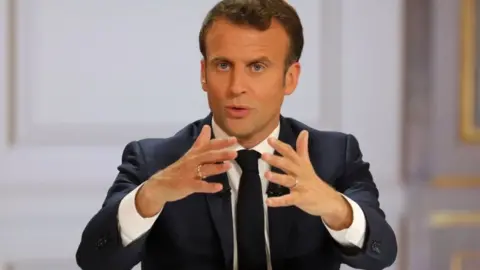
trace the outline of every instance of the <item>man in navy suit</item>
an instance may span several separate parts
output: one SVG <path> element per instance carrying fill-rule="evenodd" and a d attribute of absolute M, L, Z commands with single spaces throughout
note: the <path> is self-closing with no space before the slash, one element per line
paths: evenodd
<path fill-rule="evenodd" d="M 102 206 L 86 226 L 76 255 L 78 265 L 83 269 L 130 269 L 141 261 L 143 269 L 217 269 L 264 270 L 339 269 L 342 263 L 361 269 L 383 269 L 393 264 L 397 253 L 396 238 L 379 205 L 379 194 L 369 169 L 369 164 L 363 160 L 359 145 L 354 136 L 337 132 L 318 131 L 280 113 L 284 97 L 294 92 L 300 76 L 300 58 L 303 47 L 303 30 L 296 11 L 284 0 L 222 0 L 210 11 L 200 31 L 201 69 L 202 88 L 207 93 L 211 114 L 188 125 L 172 137 L 134 141 L 125 146 L 118 175 L 110 189 Z"/>

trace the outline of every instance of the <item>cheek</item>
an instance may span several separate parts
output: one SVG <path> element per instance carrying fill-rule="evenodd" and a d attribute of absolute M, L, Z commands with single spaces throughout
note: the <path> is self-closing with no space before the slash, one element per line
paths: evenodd
<path fill-rule="evenodd" d="M 207 76 L 208 76 L 207 83 L 208 88 L 213 92 L 217 93 L 225 92 L 229 84 L 228 76 L 226 74 L 222 74 L 215 72 L 209 72 Z"/>
<path fill-rule="evenodd" d="M 274 76 L 276 77 L 271 76 L 271 77 L 263 79 L 260 87 L 257 89 L 261 90 L 256 92 L 263 97 L 263 99 L 272 101 L 273 100 L 278 100 L 282 98 L 284 94 L 284 88 L 283 77 L 279 76 Z"/>
<path fill-rule="evenodd" d="M 284 82 L 284 73 L 281 71 L 277 69 L 273 72 L 270 72 L 263 77 L 265 77 L 264 79 L 265 83 L 269 84 L 270 89 L 271 88 L 280 89 L 278 88 L 283 88 Z"/>
<path fill-rule="evenodd" d="M 208 99 L 211 105 L 220 105 L 220 103 L 222 103 L 225 98 L 225 92 L 223 87 L 210 81 L 207 84 L 207 91 L 206 91 Z"/>
<path fill-rule="evenodd" d="M 259 109 L 265 113 L 271 114 L 270 113 L 278 111 L 278 110 L 281 106 L 283 102 L 283 100 L 282 89 L 275 88 L 271 88 L 267 91 L 263 90 L 264 91 L 260 91 L 256 92 L 258 93 L 256 97 L 255 96 L 256 105 L 257 103 Z"/>

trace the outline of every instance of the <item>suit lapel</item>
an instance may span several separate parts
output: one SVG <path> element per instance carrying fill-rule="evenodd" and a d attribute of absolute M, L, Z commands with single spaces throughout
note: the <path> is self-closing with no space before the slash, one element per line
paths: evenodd
<path fill-rule="evenodd" d="M 283 268 L 283 262 L 288 244 L 288 239 L 290 232 L 295 209 L 293 207 L 273 208 L 268 208 L 269 228 L 269 234 L 272 266 L 274 270 Z M 296 137 L 288 122 L 285 118 L 281 117 L 279 139 L 296 149 Z M 267 193 L 268 197 L 274 197 L 286 195 L 290 192 L 288 188 L 270 182 L 267 189 Z M 270 168 L 273 172 L 285 174 L 283 171 L 275 167 Z M 275 151 L 274 155 L 281 155 Z"/>
<path fill-rule="evenodd" d="M 215 194 L 205 194 L 211 217 L 220 241 L 223 253 L 226 269 L 233 269 L 233 231 L 232 210 L 230 188 L 227 174 L 223 172 L 223 174 L 212 176 L 205 179 L 205 181 L 213 183 L 214 182 L 223 184 L 224 188 L 223 190 Z M 209 116 L 201 121 L 196 137 L 198 136 L 202 127 L 207 124 L 211 126 L 212 116 L 210 113 Z M 213 130 L 212 132 L 212 138 L 214 138 Z"/>
<path fill-rule="evenodd" d="M 228 177 L 226 173 L 214 176 L 205 179 L 210 182 L 222 183 L 226 188 L 222 191 L 216 194 L 205 194 L 213 223 L 219 237 L 225 262 L 225 266 L 228 270 L 233 268 L 233 227 L 232 214 L 231 195 L 229 190 Z"/>

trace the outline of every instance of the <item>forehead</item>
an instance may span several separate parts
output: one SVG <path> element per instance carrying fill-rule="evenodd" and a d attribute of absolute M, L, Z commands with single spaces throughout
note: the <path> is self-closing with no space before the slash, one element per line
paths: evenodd
<path fill-rule="evenodd" d="M 218 19 L 213 24 L 207 34 L 205 39 L 207 55 L 208 58 L 217 57 L 226 57 L 234 60 L 238 58 L 238 60 L 258 57 L 260 55 L 270 58 L 272 60 L 279 59 L 279 61 L 283 61 L 288 50 L 289 40 L 287 33 L 281 24 L 275 20 L 273 20 L 270 27 L 265 31 L 258 30 L 251 26 L 234 24 L 225 19 Z"/>

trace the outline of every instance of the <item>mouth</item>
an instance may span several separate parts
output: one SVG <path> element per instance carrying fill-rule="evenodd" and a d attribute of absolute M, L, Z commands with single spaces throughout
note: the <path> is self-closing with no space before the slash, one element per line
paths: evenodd
<path fill-rule="evenodd" d="M 229 118 L 233 118 L 237 119 L 246 117 L 248 115 L 251 110 L 251 108 L 246 106 L 236 105 L 234 106 L 227 106 L 226 109 L 227 115 Z"/>
<path fill-rule="evenodd" d="M 227 109 L 232 110 L 236 110 L 240 111 L 245 110 L 249 110 L 250 108 L 246 106 L 227 106 Z"/>

